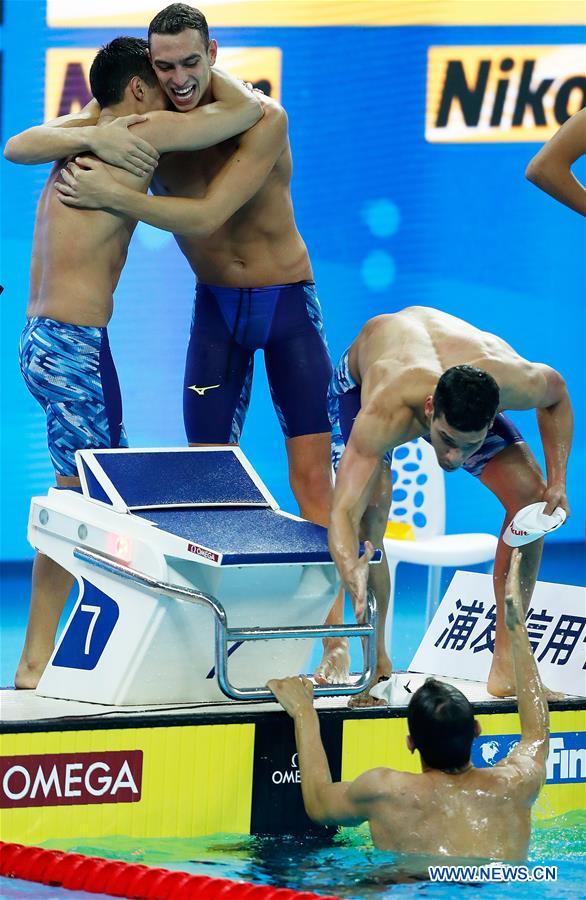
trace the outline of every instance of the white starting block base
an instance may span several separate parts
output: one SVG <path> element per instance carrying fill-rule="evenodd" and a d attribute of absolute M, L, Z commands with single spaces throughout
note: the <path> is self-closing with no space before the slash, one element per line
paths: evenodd
<path fill-rule="evenodd" d="M 92 552 L 160 582 L 213 595 L 225 609 L 230 628 L 321 626 L 334 600 L 339 582 L 327 548 L 326 530 L 281 511 L 239 449 L 197 448 L 168 451 L 83 451 L 77 455 L 83 493 L 52 488 L 47 497 L 32 498 L 28 537 L 33 545 L 75 575 L 81 593 L 37 689 L 39 695 L 103 704 L 128 705 L 206 702 L 224 699 L 215 675 L 215 618 L 208 607 L 177 599 L 76 557 L 76 548 Z M 268 679 L 303 672 L 312 649 L 313 640 L 236 641 L 228 648 L 230 681 L 239 688 L 264 686 Z"/>
<path fill-rule="evenodd" d="M 40 695 L 105 704 L 122 705 L 187 703 L 226 699 L 217 684 L 214 655 L 215 639 L 213 615 L 207 609 L 115 583 L 115 578 L 90 570 L 81 577 L 80 595 L 54 654 L 36 690 Z M 242 571 L 231 572 L 224 578 L 219 593 L 233 627 L 322 624 L 335 597 L 336 584 L 334 575 L 330 580 L 322 572 L 295 566 L 282 566 L 276 582 L 273 574 L 260 569 L 247 578 L 249 603 L 242 600 Z M 270 677 L 281 677 L 304 670 L 313 647 L 313 640 L 273 640 L 249 642 L 230 647 L 229 668 L 231 680 L 240 687 L 264 685 Z M 92 640 L 100 640 L 99 619 L 104 619 L 110 609 L 117 620 L 94 667 L 86 668 L 88 656 L 91 664 Z M 201 585 L 190 582 L 169 566 L 169 580 L 175 584 L 201 589 Z"/>

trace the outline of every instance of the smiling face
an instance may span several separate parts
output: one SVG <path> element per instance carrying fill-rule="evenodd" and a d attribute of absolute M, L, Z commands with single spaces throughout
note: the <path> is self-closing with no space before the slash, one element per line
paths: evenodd
<path fill-rule="evenodd" d="M 205 97 L 209 87 L 211 78 L 211 68 L 215 62 L 217 51 L 217 43 L 212 39 L 206 48 L 200 32 L 192 28 L 187 28 L 176 34 L 150 34 L 150 54 L 152 64 L 162 89 L 178 111 L 188 111 L 195 108 Z"/>
<path fill-rule="evenodd" d="M 429 423 L 430 441 L 435 451 L 440 467 L 445 471 L 453 471 L 461 467 L 469 457 L 479 450 L 486 438 L 489 425 L 478 431 L 460 431 L 449 424 L 444 415 L 434 416 L 433 411 L 433 397 L 428 397 L 425 404 L 425 413 Z"/>

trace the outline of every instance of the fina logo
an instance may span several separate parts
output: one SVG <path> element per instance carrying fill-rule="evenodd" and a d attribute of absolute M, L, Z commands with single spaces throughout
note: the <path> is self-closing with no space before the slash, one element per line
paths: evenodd
<path fill-rule="evenodd" d="M 503 755 L 501 751 L 501 747 L 498 740 L 493 739 L 491 740 L 485 741 L 480 744 L 480 751 L 482 759 L 487 767 L 492 766 L 506 756 L 519 742 L 517 739 L 513 740 L 506 749 Z"/>
<path fill-rule="evenodd" d="M 567 735 L 557 735 L 551 737 L 547 764 L 547 782 L 586 782 L 586 747 L 583 739 L 581 747 L 566 747 L 566 742 Z"/>
<path fill-rule="evenodd" d="M 570 732 L 551 735 L 548 758 L 546 764 L 546 781 L 551 784 L 568 783 L 586 783 L 586 732 Z M 472 755 L 473 763 L 479 767 L 491 767 L 500 762 L 516 747 L 520 740 L 520 735 L 494 735 L 474 742 Z"/>
<path fill-rule="evenodd" d="M 300 773 L 298 765 L 298 754 L 294 753 L 291 759 L 290 769 L 286 771 L 275 770 L 272 774 L 272 782 L 276 785 L 295 783 L 300 783 L 301 781 Z"/>

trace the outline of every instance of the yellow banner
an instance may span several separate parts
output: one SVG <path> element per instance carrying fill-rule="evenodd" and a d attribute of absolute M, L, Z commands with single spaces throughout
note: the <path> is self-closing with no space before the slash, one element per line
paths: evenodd
<path fill-rule="evenodd" d="M 78 111 L 87 103 L 91 95 L 89 84 L 89 71 L 98 48 L 50 48 L 46 53 L 45 121 L 51 120 L 59 116 Z M 218 49 L 218 65 L 236 77 L 249 81 L 259 86 L 268 94 L 279 101 L 281 96 L 281 69 L 282 53 L 280 49 L 275 47 L 232 47 Z"/>
<path fill-rule="evenodd" d="M 345 719 L 343 728 L 342 781 L 352 780 L 366 770 L 380 766 L 416 773 L 420 771 L 420 762 L 418 754 L 411 754 L 407 748 L 405 740 L 408 730 L 406 718 L 367 719 Z M 586 799 L 584 776 L 583 750 L 573 752 L 573 762 L 579 774 L 579 779 L 545 784 L 533 810 L 534 819 L 549 820 L 572 811 L 585 809 Z M 496 735 L 518 735 L 521 729 L 517 713 L 476 715 L 481 726 L 484 739 Z M 550 713 L 550 732 L 570 736 L 577 734 L 583 735 L 586 728 L 586 714 L 584 709 Z M 555 768 L 556 749 L 550 745 L 550 755 Z"/>
<path fill-rule="evenodd" d="M 566 45 L 506 46 L 435 46 L 429 48 L 428 58 L 426 114 L 426 139 L 431 142 L 541 142 L 547 140 L 568 117 L 586 105 L 586 45 Z"/>
<path fill-rule="evenodd" d="M 586 22 L 585 4 L 579 0 L 473 0 L 368 0 L 202 0 L 201 6 L 211 28 L 248 26 L 267 27 L 379 26 L 400 25 L 515 25 L 520 24 L 547 25 L 580 25 Z M 148 0 L 103 0 L 98 4 L 93 0 L 48 0 L 47 19 L 50 27 L 92 27 L 147 26 L 150 21 L 165 5 L 161 2 L 154 4 Z M 199 2 L 190 5 L 199 7 Z"/>
<path fill-rule="evenodd" d="M 250 825 L 255 725 L 251 724 L 220 725 L 92 730 L 77 732 L 61 731 L 0 735 L 0 753 L 2 757 L 31 755 L 35 763 L 61 753 L 78 754 L 90 753 L 97 757 L 108 751 L 142 751 L 143 761 L 139 801 L 130 803 L 100 802 L 88 809 L 87 805 L 70 805 L 72 797 L 81 790 L 80 764 L 70 771 L 66 778 L 72 777 L 68 795 L 67 781 L 58 803 L 54 805 L 25 806 L 2 809 L 2 840 L 22 842 L 31 845 L 58 839 L 123 835 L 137 838 L 184 837 L 225 832 L 248 833 Z M 98 801 L 107 799 L 105 765 L 98 763 L 90 780 Z M 16 772 L 11 783 L 15 791 L 23 786 L 23 774 Z M 39 781 L 35 791 L 42 800 L 50 790 Z M 48 778 L 46 782 L 55 788 L 54 779 Z"/>

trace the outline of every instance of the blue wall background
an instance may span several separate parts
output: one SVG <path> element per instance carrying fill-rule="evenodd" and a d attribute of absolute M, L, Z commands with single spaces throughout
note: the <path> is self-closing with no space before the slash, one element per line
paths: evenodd
<path fill-rule="evenodd" d="M 552 539 L 579 539 L 584 532 L 584 420 L 585 304 L 584 221 L 525 182 L 523 169 L 539 145 L 528 143 L 430 144 L 424 138 L 427 51 L 430 45 L 583 44 L 585 31 L 576 27 L 490 27 L 272 28 L 214 29 L 214 34 L 223 46 L 277 46 L 283 49 L 282 101 L 288 112 L 295 167 L 293 190 L 298 224 L 310 250 L 334 359 L 341 353 L 367 318 L 413 304 L 434 305 L 504 337 L 523 355 L 559 368 L 568 381 L 576 414 L 576 435 L 568 482 L 573 518 Z M 116 296 L 116 310 L 109 332 L 122 386 L 127 430 L 133 446 L 182 446 L 181 383 L 193 292 L 191 271 L 169 236 L 139 224 Z M 47 454 L 43 413 L 26 391 L 18 371 L 17 349 L 28 293 L 28 273 L 35 207 L 48 167 L 18 167 L 1 160 L 2 189 L 1 358 L 2 421 L 2 559 L 21 559 L 32 555 L 25 536 L 29 497 L 46 491 L 54 478 Z M 44 1 L 6 0 L 3 21 L 2 139 L 44 119 L 44 56 L 46 47 L 97 47 L 120 32 L 112 29 L 48 29 Z M 297 511 L 288 484 L 283 440 L 268 395 L 261 357 L 257 357 L 253 398 L 243 440 L 244 449 L 284 508 Z M 463 472 L 448 476 L 448 530 L 498 530 L 501 518 L 499 504 L 482 486 Z M 540 444 L 534 413 L 514 415 L 540 459 Z M 575 166 L 576 175 L 586 182 L 585 160 Z M 142 37 L 143 29 L 123 29 Z"/>

